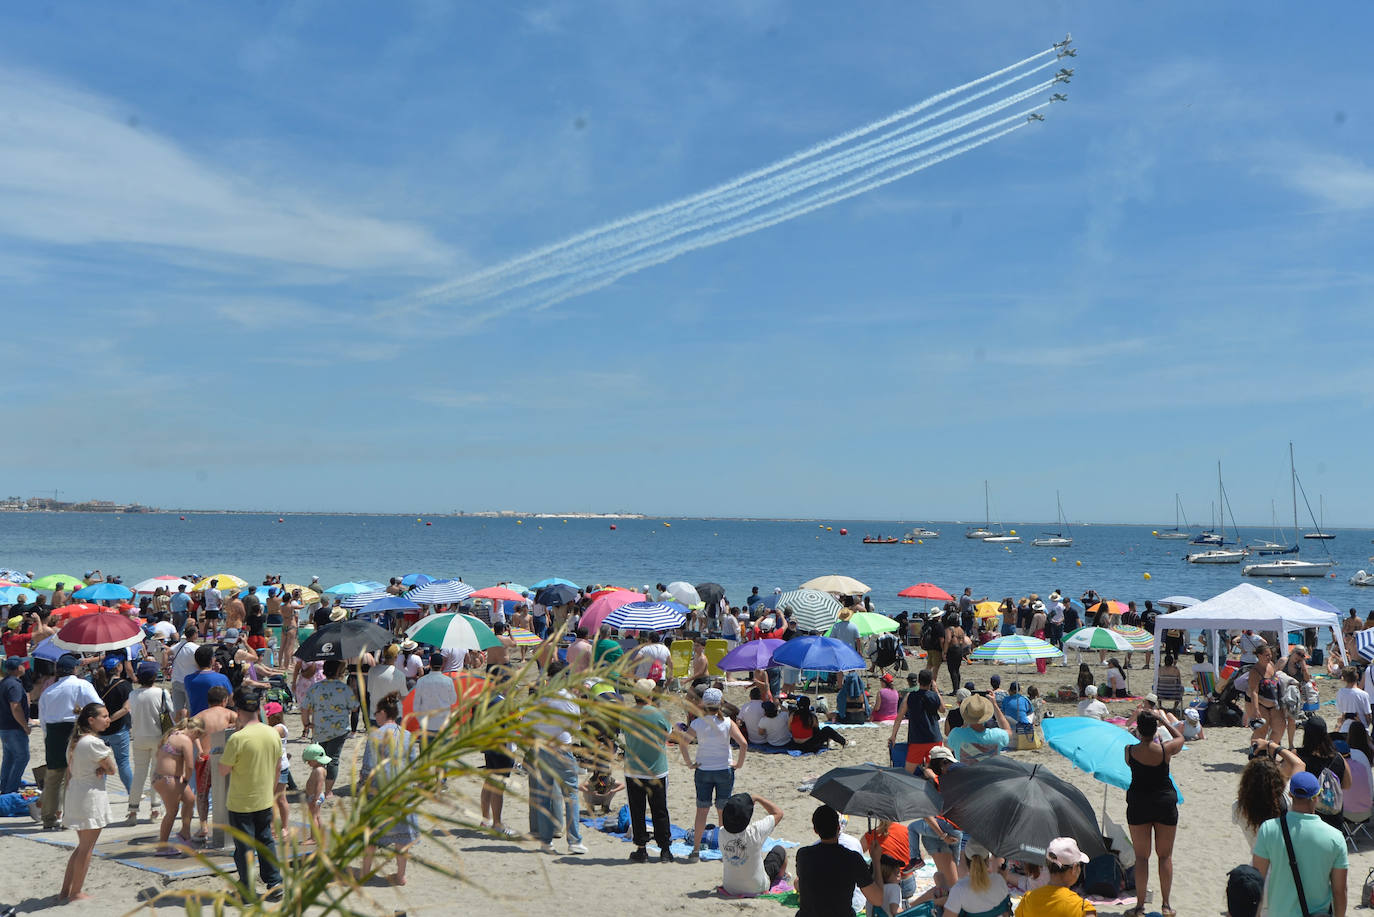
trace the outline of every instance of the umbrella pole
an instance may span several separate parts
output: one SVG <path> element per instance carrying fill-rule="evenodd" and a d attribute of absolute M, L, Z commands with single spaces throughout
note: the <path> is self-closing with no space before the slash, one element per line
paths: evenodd
<path fill-rule="evenodd" d="M 1108 786 L 1104 781 L 1103 788 L 1102 821 L 1100 831 L 1103 836 L 1105 836 L 1105 826 L 1106 810 L 1108 791 Z"/>

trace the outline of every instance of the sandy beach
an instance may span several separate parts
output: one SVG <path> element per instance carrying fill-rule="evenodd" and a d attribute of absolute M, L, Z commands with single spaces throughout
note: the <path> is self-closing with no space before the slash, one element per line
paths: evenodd
<path fill-rule="evenodd" d="M 539 853 L 537 842 L 527 839 L 499 840 L 474 830 L 448 829 L 440 841 L 427 836 L 418 844 L 406 888 L 395 889 L 378 880 L 366 889 L 374 897 L 367 907 L 378 914 L 501 913 L 534 917 L 577 902 L 629 914 L 680 913 L 701 914 L 790 913 L 775 900 L 726 899 L 714 891 L 722 878 L 720 862 L 632 864 L 626 860 L 633 847 L 616 837 L 584 827 L 587 855 L 566 855 L 566 841 L 556 841 L 558 856 Z M 18 904 L 20 912 L 43 910 L 58 914 L 110 914 L 131 911 L 160 890 L 209 887 L 212 878 L 171 879 L 104 857 L 113 856 L 174 871 L 194 867 L 193 860 L 154 860 L 155 829 L 145 817 L 136 827 L 108 827 L 102 834 L 86 887 L 93 899 L 56 908 L 55 895 L 68 850 L 51 844 L 72 842 L 75 832 L 38 832 L 28 819 L 11 819 L 0 827 L 0 849 L 13 870 L 32 879 L 5 904 Z M 1248 744 L 1248 729 L 1213 729 L 1175 758 L 1171 767 L 1184 797 L 1176 850 L 1173 904 L 1181 914 L 1216 914 L 1221 909 L 1226 870 L 1250 859 L 1240 830 L 1232 824 L 1230 810 Z M 786 813 L 775 836 L 802 845 L 814 842 L 808 819 L 817 801 L 797 787 L 836 766 L 885 761 L 888 726 L 846 728 L 849 747 L 806 756 L 750 754 L 736 781 L 736 789 L 767 796 Z M 1077 665 L 1051 666 L 1043 676 L 1026 666 L 1015 676 L 1011 666 L 965 665 L 962 677 L 984 688 L 994 670 L 1053 697 L 1056 688 L 1072 683 Z M 1100 815 L 1105 787 L 1047 748 L 1010 755 L 1044 766 L 1081 788 Z M 674 824 L 690 827 L 693 819 L 692 779 L 675 750 L 670 751 L 669 804 Z M 506 824 L 521 830 L 528 825 L 524 777 L 512 777 L 506 805 Z M 1374 862 L 1368 843 L 1364 852 L 1351 853 L 1349 877 L 1354 896 Z M 453 783 L 448 791 L 456 806 L 477 821 L 476 786 Z M 1106 813 L 1124 825 L 1124 790 L 1105 788 Z M 459 874 L 461 883 L 426 869 L 419 861 L 428 859 Z M 291 742 L 298 783 L 304 780 L 298 738 Z M 1127 714 L 1138 702 L 1123 700 L 1109 703 L 1113 713 Z M 117 818 L 125 812 L 122 793 L 112 789 L 112 807 Z M 344 761 L 351 761 L 362 745 L 356 736 L 346 746 Z M 1323 702 L 1334 698 L 1335 684 L 1319 679 Z M 1073 715 L 1073 705 L 1050 701 L 1056 716 Z M 671 719 L 680 719 L 678 702 L 671 697 L 664 706 Z M 1101 914 L 1120 914 L 1128 903 L 1098 906 Z M 727 698 L 742 703 L 745 689 L 737 685 L 727 690 Z M 1159 896 L 1152 875 L 1152 914 L 1158 910 Z M 1132 687 L 1144 683 L 1144 673 L 1131 671 Z M 862 834 L 862 825 L 855 820 L 848 832 Z M 948 690 L 948 673 L 941 673 L 941 688 Z M 33 740 L 35 757 L 41 752 L 41 741 Z"/>

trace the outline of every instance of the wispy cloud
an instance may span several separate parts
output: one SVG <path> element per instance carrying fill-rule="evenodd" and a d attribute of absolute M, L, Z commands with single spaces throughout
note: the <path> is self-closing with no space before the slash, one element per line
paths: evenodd
<path fill-rule="evenodd" d="M 1344 210 L 1358 210 L 1374 208 L 1374 168 L 1348 157 L 1326 154 L 1309 154 L 1282 171 L 1282 176 L 1294 188 L 1310 195 L 1327 207 Z"/>
<path fill-rule="evenodd" d="M 0 68 L 0 201 L 0 233 L 32 241 L 70 245 L 118 244 L 194 251 L 228 259 L 246 258 L 330 268 L 424 275 L 454 262 L 455 254 L 419 226 L 350 212 L 348 205 L 309 199 L 285 187 L 262 187 L 191 155 L 171 139 L 130 124 L 115 101 L 63 86 L 30 72 Z"/>

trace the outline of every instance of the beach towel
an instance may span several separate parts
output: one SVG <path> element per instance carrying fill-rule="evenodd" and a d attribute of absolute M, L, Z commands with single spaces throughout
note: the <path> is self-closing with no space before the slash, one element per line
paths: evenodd
<path fill-rule="evenodd" d="M 731 893 L 722 886 L 717 886 L 716 893 L 722 897 L 734 899 L 747 898 L 771 898 L 780 900 L 789 893 L 795 891 L 789 876 L 783 876 L 766 892 L 753 895 Z"/>
<path fill-rule="evenodd" d="M 765 855 L 775 847 L 792 848 L 799 846 L 798 843 L 770 837 L 766 839 L 762 847 L 761 853 Z M 704 848 L 700 851 L 700 859 L 704 861 L 719 860 L 723 858 L 718 848 Z M 673 852 L 677 856 L 677 844 L 673 844 Z M 684 846 L 684 855 L 690 852 L 690 848 Z"/>
<path fill-rule="evenodd" d="M 792 757 L 800 757 L 813 755 L 827 751 L 827 747 L 823 746 L 812 752 L 803 752 L 793 749 L 768 745 L 760 745 L 751 743 L 748 748 L 752 752 L 762 754 L 786 754 Z"/>

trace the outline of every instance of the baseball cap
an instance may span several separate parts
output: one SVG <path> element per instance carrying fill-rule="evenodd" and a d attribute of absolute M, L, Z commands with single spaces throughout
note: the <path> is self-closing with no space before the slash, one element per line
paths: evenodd
<path fill-rule="evenodd" d="M 1049 864 L 1056 866 L 1064 866 L 1087 863 L 1090 858 L 1082 853 L 1075 839 L 1067 837 L 1060 837 L 1052 840 L 1046 848 L 1046 859 Z"/>
<path fill-rule="evenodd" d="M 141 676 L 146 675 L 156 676 L 161 669 L 155 661 L 145 659 L 139 663 L 136 670 L 137 674 Z"/>
<path fill-rule="evenodd" d="M 947 746 L 941 745 L 932 747 L 929 753 L 929 760 L 933 762 L 938 760 L 942 760 L 948 762 L 954 762 L 956 759 L 953 753 Z"/>
<path fill-rule="evenodd" d="M 1246 864 L 1232 869 L 1228 874 L 1226 890 L 1227 911 L 1230 917 L 1254 917 L 1258 914 L 1264 887 L 1264 879 L 1252 865 Z"/>
<path fill-rule="evenodd" d="M 1084 690 L 1085 696 L 1091 697 L 1095 697 L 1098 692 L 1097 686 L 1090 684 L 1085 687 Z"/>
<path fill-rule="evenodd" d="M 883 673 L 881 680 L 885 685 L 892 685 L 894 681 L 893 675 L 890 673 Z"/>
<path fill-rule="evenodd" d="M 707 707 L 719 707 L 723 700 L 723 694 L 719 689 L 713 688 L 708 688 L 703 692 L 702 699 L 703 705 Z"/>
<path fill-rule="evenodd" d="M 269 702 L 263 705 L 262 712 L 267 716 L 273 716 L 282 713 L 283 709 L 282 705 L 277 702 Z"/>
<path fill-rule="evenodd" d="M 79 657 L 71 653 L 67 653 L 60 656 L 56 662 L 56 668 L 59 673 L 66 674 L 74 673 L 80 663 Z"/>
<path fill-rule="evenodd" d="M 302 751 L 302 758 L 308 762 L 312 761 L 327 765 L 332 762 L 332 758 L 326 754 L 325 750 L 322 745 L 316 744 L 311 744 Z"/>
<path fill-rule="evenodd" d="M 224 633 L 224 640 L 231 641 L 239 639 L 240 633 L 238 628 L 228 628 Z"/>
<path fill-rule="evenodd" d="M 8 627 L 15 630 L 19 630 L 22 626 L 24 622 L 24 619 L 22 615 L 16 615 L 8 619 L 7 624 Z"/>
<path fill-rule="evenodd" d="M 4 661 L 4 669 L 7 671 L 17 671 L 23 664 L 23 658 L 15 656 L 9 656 Z"/>
<path fill-rule="evenodd" d="M 107 657 L 103 660 L 102 665 L 107 671 L 117 669 L 124 660 L 112 657 Z"/>
<path fill-rule="evenodd" d="M 1307 799 L 1316 796 L 1320 789 L 1318 778 L 1309 772 L 1304 771 L 1294 775 L 1290 782 L 1290 793 L 1295 798 Z"/>

